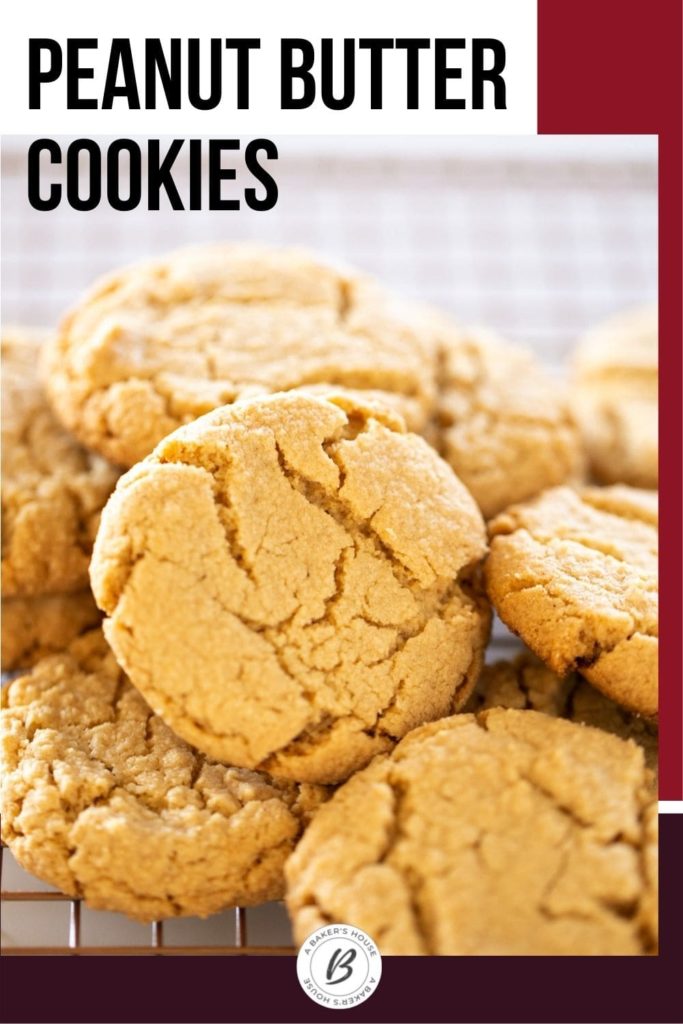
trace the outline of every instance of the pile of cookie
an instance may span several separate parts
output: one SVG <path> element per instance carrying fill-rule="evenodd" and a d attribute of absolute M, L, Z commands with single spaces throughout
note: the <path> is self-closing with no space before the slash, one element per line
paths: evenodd
<path fill-rule="evenodd" d="M 3 670 L 22 670 L 5 689 L 2 728 L 2 835 L 23 867 L 95 908 L 119 910 L 143 921 L 286 898 L 297 941 L 328 922 L 346 921 L 366 930 L 387 954 L 512 955 L 643 955 L 657 949 L 657 330 L 653 310 L 617 318 L 583 339 L 568 393 L 527 354 L 488 332 L 463 330 L 437 311 L 408 304 L 372 281 L 298 251 L 234 245 L 193 249 L 118 272 L 99 282 L 46 339 L 18 329 L 3 336 Z M 529 647 L 516 661 L 483 667 L 494 611 Z"/>

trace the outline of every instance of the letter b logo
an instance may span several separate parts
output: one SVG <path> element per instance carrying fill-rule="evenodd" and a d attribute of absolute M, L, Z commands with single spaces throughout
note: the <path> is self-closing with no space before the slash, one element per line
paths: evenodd
<path fill-rule="evenodd" d="M 381 979 L 382 968 L 381 955 L 373 939 L 355 925 L 340 922 L 324 925 L 309 935 L 298 951 L 296 969 L 299 982 L 306 995 L 319 1006 L 331 1009 L 348 1009 L 365 1001 L 375 990 Z"/>
<path fill-rule="evenodd" d="M 357 954 L 355 949 L 350 948 L 343 953 L 341 949 L 336 949 L 332 955 L 328 964 L 326 975 L 327 982 L 332 985 L 341 983 L 347 980 L 353 972 L 353 968 L 349 965 L 355 960 Z M 342 972 L 335 978 L 335 972 Z"/>

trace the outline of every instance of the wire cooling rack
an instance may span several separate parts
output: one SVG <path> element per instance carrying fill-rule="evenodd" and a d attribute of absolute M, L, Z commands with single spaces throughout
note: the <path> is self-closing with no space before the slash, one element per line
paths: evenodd
<path fill-rule="evenodd" d="M 3 843 L 0 849 L 0 878 L 2 886 L 2 955 L 40 956 L 49 955 L 159 955 L 164 956 L 187 955 L 290 955 L 294 953 L 283 907 L 279 904 L 248 910 L 254 915 L 265 909 L 269 919 L 266 928 L 279 934 L 282 944 L 264 941 L 263 924 L 257 927 L 256 941 L 249 941 L 248 911 L 242 907 L 216 916 L 209 922 L 198 919 L 158 921 L 145 925 L 123 919 L 121 915 L 89 910 L 82 902 L 36 881 L 16 864 L 9 849 Z M 5 878 L 10 875 L 9 886 L 5 889 Z M 112 936 L 118 940 L 112 945 Z"/>
<path fill-rule="evenodd" d="M 483 322 L 532 347 L 557 373 L 565 366 L 577 335 L 597 320 L 623 307 L 655 300 L 657 292 L 657 171 L 654 145 L 611 157 L 603 146 L 597 155 L 590 139 L 559 160 L 550 139 L 530 138 L 509 154 L 497 139 L 487 155 L 485 139 L 475 149 L 454 138 L 451 152 L 431 149 L 429 140 L 405 139 L 401 152 L 355 150 L 305 149 L 293 140 L 279 140 L 279 202 L 271 212 L 114 212 L 104 206 L 86 215 L 63 207 L 49 214 L 33 211 L 27 203 L 25 157 L 28 139 L 22 137 L 2 141 L 2 321 L 50 326 L 100 272 L 182 245 L 208 241 L 248 239 L 313 247 L 330 258 L 356 264 L 402 292 L 451 310 L 462 322 Z M 93 911 L 22 872 L 6 848 L 1 858 L 3 955 L 285 955 L 295 952 L 282 904 L 224 912 L 207 919 L 175 919 L 144 926 L 119 915 Z M 488 660 L 511 655 L 517 642 L 497 623 Z"/>
<path fill-rule="evenodd" d="M 597 159 L 589 137 L 572 149 L 572 157 L 557 159 L 552 138 L 532 137 L 517 141 L 513 158 L 498 144 L 487 157 L 483 139 L 475 150 L 454 138 L 452 153 L 421 138 L 404 138 L 400 157 L 386 152 L 346 146 L 343 155 L 302 149 L 295 139 L 278 139 L 278 204 L 269 212 L 155 211 L 116 212 L 105 206 L 84 214 L 63 206 L 49 213 L 32 210 L 26 198 L 26 151 L 29 139 L 17 137 L 4 141 L 2 167 L 2 296 L 4 321 L 50 326 L 100 272 L 190 243 L 246 239 L 311 247 L 331 258 L 360 266 L 402 293 L 442 306 L 464 322 L 483 322 L 528 345 L 556 366 L 564 361 L 579 331 L 621 307 L 655 299 L 657 286 L 657 175 L 655 142 L 643 148 L 641 157 L 608 159 L 603 145 Z M 175 165 L 181 190 L 184 169 L 180 157 Z M 230 182 L 225 194 L 239 194 Z M 237 182 L 246 183 L 238 168 Z"/>

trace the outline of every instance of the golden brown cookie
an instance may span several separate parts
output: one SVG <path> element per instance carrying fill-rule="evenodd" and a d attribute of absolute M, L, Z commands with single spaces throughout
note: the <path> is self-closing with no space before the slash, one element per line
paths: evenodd
<path fill-rule="evenodd" d="M 48 406 L 38 379 L 37 365 L 45 332 L 11 329 L 3 332 L 2 343 L 2 597 L 32 596 L 83 589 L 88 586 L 88 563 L 101 509 L 113 488 L 119 473 L 102 459 L 87 452 L 62 428 Z"/>
<path fill-rule="evenodd" d="M 89 589 L 84 591 L 31 598 L 10 598 L 2 601 L 2 671 L 28 668 L 47 655 L 60 652 L 76 637 L 96 625 L 102 618 Z"/>
<path fill-rule="evenodd" d="M 333 782 L 343 779 L 418 724 L 458 709 L 469 695 L 479 671 L 491 613 L 475 586 L 480 561 L 486 551 L 484 522 L 472 498 L 436 452 L 382 407 L 360 402 L 356 394 L 329 393 L 329 397 L 293 391 L 219 409 L 166 438 L 149 458 L 124 475 L 104 512 L 90 573 L 96 600 L 109 617 L 104 630 L 121 664 L 152 706 L 179 735 L 216 758 L 304 781 Z"/>
<path fill-rule="evenodd" d="M 434 318 L 434 328 L 439 338 L 441 353 L 438 402 L 435 426 L 439 450 L 474 496 L 487 519 L 511 504 L 534 496 L 544 489 L 577 477 L 582 465 L 578 435 L 562 386 L 550 378 L 528 352 L 486 331 L 459 331 L 444 321 Z"/>
<path fill-rule="evenodd" d="M 533 502 L 508 509 L 490 523 L 491 551 L 484 569 L 488 594 L 501 619 L 554 671 L 562 675 L 576 669 L 610 698 L 635 712 L 651 717 L 658 713 L 658 568 L 657 495 L 624 486 L 605 488 L 554 488 Z"/>
<path fill-rule="evenodd" d="M 65 319 L 44 363 L 51 399 L 62 420 L 85 444 L 126 467 L 143 458 L 166 434 L 210 410 L 245 397 L 312 385 L 339 385 L 381 397 L 406 418 L 409 426 L 435 442 L 488 515 L 573 476 L 579 461 L 578 437 L 560 390 L 526 353 L 485 334 L 462 332 L 434 312 L 405 304 L 359 274 L 337 270 L 302 251 L 241 244 L 197 247 L 116 272 L 100 281 Z"/>
<path fill-rule="evenodd" d="M 532 654 L 526 652 L 519 655 L 512 661 L 501 661 L 484 667 L 474 692 L 466 705 L 465 711 L 474 712 L 494 707 L 534 710 L 606 730 L 626 740 L 632 739 L 643 748 L 646 766 L 651 773 L 653 789 L 657 789 L 658 759 L 658 728 L 652 721 L 630 713 L 592 686 L 578 674 L 572 673 L 562 679 Z"/>
<path fill-rule="evenodd" d="M 65 653 L 47 658 L 9 686 L 2 715 L 2 836 L 22 867 L 71 896 L 83 897 L 92 908 L 120 911 L 141 920 L 187 915 L 206 915 L 236 904 L 251 905 L 282 896 L 284 862 L 310 816 L 327 793 L 319 787 L 300 786 L 210 761 L 176 737 L 152 711 L 125 678 L 98 629 L 73 642 Z"/>
<path fill-rule="evenodd" d="M 322 383 L 393 393 L 412 426 L 419 429 L 431 413 L 434 387 L 432 340 L 411 320 L 412 313 L 365 278 L 329 267 L 303 251 L 241 244 L 198 247 L 118 271 L 98 282 L 64 321 L 46 360 L 46 377 L 52 401 L 63 421 L 84 443 L 122 465 L 131 467 L 174 429 L 215 408 L 256 392 L 284 391 L 300 385 Z"/>
<path fill-rule="evenodd" d="M 322 925 L 345 922 L 367 931 L 384 955 L 641 955 L 657 951 L 656 807 L 648 794 L 642 749 L 607 733 L 531 711 L 494 709 L 475 715 L 462 714 L 417 728 L 394 749 L 348 781 L 320 811 L 286 865 L 287 903 L 298 943 Z"/>
<path fill-rule="evenodd" d="M 624 483 L 646 488 L 656 488 L 658 484 L 658 316 L 656 306 L 623 312 L 598 325 L 580 340 L 575 355 L 575 407 L 592 472 L 596 479 L 604 483 Z"/>

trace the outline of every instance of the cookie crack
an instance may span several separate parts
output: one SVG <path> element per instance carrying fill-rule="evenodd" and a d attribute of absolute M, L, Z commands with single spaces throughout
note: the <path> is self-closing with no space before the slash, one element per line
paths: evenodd
<path fill-rule="evenodd" d="M 397 864 L 394 860 L 396 849 L 403 839 L 408 838 L 405 826 L 407 815 L 405 807 L 408 791 L 404 782 L 392 776 L 390 771 L 385 781 L 392 795 L 393 811 L 390 829 L 387 835 L 385 848 L 377 863 L 389 865 L 402 880 L 411 910 L 413 921 L 426 955 L 436 955 L 437 951 L 430 933 L 426 909 L 423 904 L 422 895 L 424 881 L 417 868 L 412 868 L 405 864 Z"/>
<path fill-rule="evenodd" d="M 335 495 L 330 494 L 323 486 L 298 472 L 289 464 L 279 443 L 274 439 L 278 460 L 283 474 L 293 488 L 305 497 L 308 502 L 332 518 L 344 531 L 355 545 L 357 536 L 362 536 L 373 546 L 375 553 L 388 562 L 398 583 L 414 591 L 420 586 L 393 550 L 387 546 L 371 527 L 371 520 L 361 523 L 355 520 L 345 502 L 338 495 L 344 481 L 344 472 L 328 449 L 327 454 L 335 463 L 340 474 L 339 489 Z"/>
<path fill-rule="evenodd" d="M 328 598 L 324 599 L 324 610 L 320 616 L 310 621 L 307 625 L 311 626 L 329 623 L 334 624 L 334 610 L 345 597 L 345 581 L 348 563 L 354 559 L 358 550 L 356 544 L 352 547 L 342 547 L 334 566 L 334 591 Z"/>
<path fill-rule="evenodd" d="M 351 284 L 346 278 L 340 278 L 337 285 L 337 321 L 340 326 L 345 326 L 354 308 L 353 295 Z"/>
<path fill-rule="evenodd" d="M 605 642 L 591 637 L 591 648 L 584 654 L 573 654 L 560 665 L 553 664 L 552 668 L 563 676 L 572 671 L 582 672 L 593 667 L 600 658 L 611 653 L 623 643 L 629 642 L 639 635 L 656 639 L 655 627 L 633 621 L 633 616 L 629 615 L 633 626 L 611 642 Z M 581 624 L 581 639 L 583 643 L 587 638 L 582 616 L 570 612 L 571 604 L 552 581 L 539 579 L 531 581 L 510 577 L 506 584 L 508 590 L 501 600 L 497 602 L 496 608 L 501 618 L 516 636 L 521 636 L 519 629 L 510 621 L 505 609 L 506 600 L 512 595 L 535 590 L 544 590 L 549 597 L 560 602 L 563 606 L 563 620 L 570 620 Z M 523 637 L 528 646 L 543 660 L 547 660 L 547 654 L 532 637 Z"/>
<path fill-rule="evenodd" d="M 258 584 L 254 573 L 254 568 L 247 556 L 246 550 L 239 540 L 238 526 L 234 516 L 234 510 L 226 494 L 217 481 L 214 481 L 213 492 L 214 501 L 217 506 L 218 518 L 224 532 L 230 554 L 235 562 L 254 584 Z"/>
<path fill-rule="evenodd" d="M 593 651 L 584 656 L 575 657 L 573 662 L 569 667 L 569 671 L 574 670 L 582 673 L 593 668 L 601 658 L 614 652 L 621 644 L 631 642 L 636 636 L 648 637 L 655 640 L 658 634 L 642 629 L 639 625 L 635 627 L 613 643 L 595 642 Z"/>
<path fill-rule="evenodd" d="M 566 819 L 567 827 L 563 838 L 557 845 L 561 852 L 557 868 L 540 895 L 536 906 L 540 914 L 550 921 L 569 919 L 596 921 L 602 911 L 628 921 L 632 926 L 636 935 L 641 936 L 638 922 L 641 902 L 646 880 L 642 861 L 644 850 L 642 839 L 643 829 L 641 824 L 639 838 L 632 838 L 622 832 L 616 833 L 609 837 L 601 838 L 593 832 L 594 823 L 582 817 L 574 808 L 558 799 L 558 795 L 551 789 L 544 786 L 536 776 L 520 767 L 516 771 L 517 778 L 524 781 L 536 792 L 549 802 L 550 806 Z M 593 844 L 604 849 L 623 844 L 630 846 L 639 856 L 641 880 L 640 896 L 624 898 L 601 896 L 594 896 L 591 901 L 596 911 L 574 909 L 558 911 L 553 910 L 549 904 L 553 894 L 567 872 L 573 847 L 573 839 L 577 832 L 584 836 L 590 833 L 590 839 Z M 534 749 L 539 749 L 530 737 L 528 741 Z M 481 720 L 485 728 L 487 715 L 483 715 Z"/>
<path fill-rule="evenodd" d="M 636 934 L 640 935 L 638 921 L 643 894 L 646 887 L 646 879 L 643 861 L 645 849 L 645 845 L 642 840 L 643 832 L 643 816 L 644 810 L 641 806 L 639 813 L 640 835 L 636 838 L 620 832 L 603 839 L 592 833 L 591 840 L 595 845 L 606 849 L 613 846 L 626 844 L 634 850 L 638 859 L 641 883 L 639 896 L 626 898 L 598 896 L 591 900 L 599 912 L 600 909 L 626 920 L 633 925 Z M 593 830 L 593 822 L 584 819 L 575 809 L 559 800 L 556 793 L 542 785 L 539 779 L 520 769 L 519 775 L 539 793 L 550 801 L 552 807 L 567 818 L 569 827 L 567 837 L 569 841 L 577 830 L 584 835 Z M 592 920 L 597 916 L 586 911 L 572 911 L 554 912 L 546 904 L 566 871 L 570 850 L 568 845 L 556 875 L 549 884 L 539 904 L 539 910 L 552 919 L 573 918 Z"/>
<path fill-rule="evenodd" d="M 301 696 L 314 708 L 317 704 L 317 691 L 305 686 L 304 681 L 290 670 L 283 651 L 274 641 L 271 634 L 271 628 L 258 621 L 251 619 L 243 613 L 225 604 L 219 593 L 213 589 L 207 590 L 207 597 L 218 605 L 222 612 L 240 622 L 253 632 L 258 634 L 268 646 L 282 671 L 298 688 Z M 189 718 L 195 728 L 203 735 L 226 738 L 239 736 L 248 746 L 248 740 L 241 733 L 218 730 L 215 725 L 210 728 L 190 713 L 184 701 L 173 698 L 166 692 L 161 693 L 148 678 L 145 690 L 156 693 L 158 704 L 171 704 Z M 149 557 L 179 567 L 180 563 L 147 550 L 139 555 L 125 585 L 129 586 L 137 566 Z M 134 642 L 134 631 L 130 625 L 119 622 L 117 627 L 126 629 Z M 271 705 L 269 709 L 278 712 L 282 709 Z M 182 567 L 189 571 L 188 566 Z"/>
<path fill-rule="evenodd" d="M 364 730 L 370 735 L 385 735 L 395 740 L 401 739 L 382 726 L 382 720 L 398 703 L 407 684 L 407 680 L 399 683 L 395 690 L 393 695 L 387 703 L 378 713 L 372 728 Z M 456 688 L 452 698 L 451 707 L 451 713 L 457 712 L 460 702 L 460 692 L 469 685 L 472 670 L 481 655 L 478 648 L 472 652 L 467 668 L 463 674 L 462 681 Z M 401 638 L 401 642 L 396 644 L 396 649 L 391 653 L 392 658 L 403 650 L 409 641 L 421 635 L 433 619 L 430 617 L 417 632 L 411 633 Z"/>
<path fill-rule="evenodd" d="M 410 641 L 420 636 L 433 620 L 450 601 L 455 594 L 462 591 L 460 580 L 455 580 L 441 597 L 435 610 L 428 616 L 412 627 L 406 625 L 399 631 L 390 652 L 376 663 L 380 664 L 393 661 L 405 648 Z M 332 716 L 323 714 L 316 723 L 306 726 L 286 744 L 273 752 L 260 763 L 265 767 L 272 757 L 287 755 L 297 749 L 300 753 L 302 748 L 316 744 L 325 733 L 331 733 L 337 721 Z M 377 711 L 374 721 L 369 725 L 353 710 L 346 711 L 345 717 L 362 724 L 364 733 L 369 737 L 379 739 L 383 737 L 393 740 L 401 739 L 382 726 L 382 718 L 395 707 L 408 681 L 398 684 L 389 700 Z M 459 702 L 458 695 L 469 683 L 471 670 L 478 660 L 478 649 L 473 653 L 460 685 L 456 688 L 452 702 L 453 711 Z"/>

